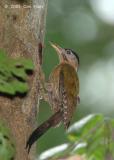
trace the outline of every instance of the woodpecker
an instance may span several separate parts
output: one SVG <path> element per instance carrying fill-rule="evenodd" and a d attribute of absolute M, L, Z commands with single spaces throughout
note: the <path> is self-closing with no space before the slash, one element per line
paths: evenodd
<path fill-rule="evenodd" d="M 36 129 L 33 132 L 30 136 L 28 140 L 26 146 L 26 150 L 27 148 L 29 153 L 31 147 L 33 143 L 45 133 L 49 128 L 58 126 L 61 122 L 62 123 L 64 124 L 64 128 L 67 129 L 69 126 L 73 115 L 77 104 L 79 100 L 79 80 L 77 72 L 78 71 L 79 63 L 79 56 L 73 50 L 60 47 L 59 45 L 51 43 L 51 45 L 56 51 L 59 57 L 59 59 L 60 63 L 56 66 L 52 72 L 49 77 L 50 88 L 49 95 L 49 100 L 51 107 L 51 108 L 54 113 L 50 118 L 43 123 Z"/>

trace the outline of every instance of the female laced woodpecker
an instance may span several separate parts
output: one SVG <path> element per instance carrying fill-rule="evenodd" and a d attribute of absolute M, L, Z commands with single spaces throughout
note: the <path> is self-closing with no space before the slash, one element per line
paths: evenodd
<path fill-rule="evenodd" d="M 75 109 L 76 106 L 79 100 L 79 81 L 78 77 L 77 72 L 79 65 L 79 58 L 78 56 L 73 50 L 69 49 L 65 49 L 55 44 L 51 43 L 51 45 L 56 51 L 59 57 L 60 63 L 60 64 L 55 67 L 51 74 L 49 78 L 49 82 L 51 86 L 50 88 L 49 99 L 51 106 L 52 110 L 54 113 L 49 119 L 42 124 L 36 129 L 33 132 L 30 136 L 27 142 L 26 147 L 28 149 L 28 153 L 29 152 L 32 145 L 35 141 L 47 131 L 50 127 L 54 127 L 58 126 L 61 122 L 64 124 L 65 129 L 67 129 L 69 127 L 71 119 L 74 113 Z"/>

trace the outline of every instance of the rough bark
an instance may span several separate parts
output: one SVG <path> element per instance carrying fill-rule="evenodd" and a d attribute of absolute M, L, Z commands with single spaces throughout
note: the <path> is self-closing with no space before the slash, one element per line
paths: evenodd
<path fill-rule="evenodd" d="M 41 70 L 41 66 L 40 65 L 41 61 L 39 60 L 41 56 L 38 51 L 38 44 L 43 43 L 45 30 L 45 25 L 47 5 L 47 0 L 1 0 L 0 3 L 0 48 L 4 48 L 10 56 L 15 57 L 28 57 L 32 59 L 34 63 L 35 67 L 34 73 L 30 78 L 29 76 L 28 82 L 30 87 L 30 91 L 28 93 L 26 97 L 20 97 L 16 96 L 12 99 L 4 96 L 0 96 L 0 119 L 4 120 L 7 123 L 11 130 L 12 134 L 15 139 L 16 143 L 16 155 L 15 160 L 34 160 L 34 150 L 28 155 L 25 149 L 26 140 L 32 131 L 35 125 L 35 120 L 40 94 L 41 82 L 43 78 L 43 74 Z"/>

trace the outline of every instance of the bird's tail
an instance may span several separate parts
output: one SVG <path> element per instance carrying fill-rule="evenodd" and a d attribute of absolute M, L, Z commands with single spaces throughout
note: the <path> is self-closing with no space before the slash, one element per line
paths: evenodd
<path fill-rule="evenodd" d="M 44 133 L 48 131 L 48 129 L 51 129 L 49 128 L 56 126 L 61 120 L 61 116 L 62 118 L 61 114 L 62 114 L 60 110 L 54 114 L 47 120 L 43 123 L 37 128 L 35 129 L 28 139 L 27 143 L 26 144 L 26 148 L 29 154 L 31 147 L 35 141 L 41 137 Z"/>

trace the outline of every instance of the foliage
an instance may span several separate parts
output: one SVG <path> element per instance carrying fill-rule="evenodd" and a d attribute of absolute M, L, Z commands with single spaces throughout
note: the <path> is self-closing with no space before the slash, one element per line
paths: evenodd
<path fill-rule="evenodd" d="M 24 93 L 28 91 L 28 86 L 26 81 L 27 79 L 27 72 L 25 71 L 29 70 L 33 70 L 33 65 L 32 61 L 24 58 L 11 59 L 13 58 L 8 57 L 4 51 L 0 49 L 0 91 L 1 93 L 5 93 L 10 95 L 14 95 L 18 92 L 19 93 Z"/>
<path fill-rule="evenodd" d="M 79 155 L 84 157 L 84 159 L 91 160 L 103 160 L 114 159 L 114 119 L 109 118 L 105 117 L 101 114 L 93 114 L 84 118 L 77 122 L 68 129 L 67 134 L 67 135 L 69 142 L 66 144 L 61 145 L 45 152 L 41 154 L 42 155 L 38 158 L 41 160 L 47 159 L 49 160 L 53 160 L 57 159 L 71 156 L 75 155 Z"/>
<path fill-rule="evenodd" d="M 4 123 L 0 122 L 0 160 L 9 160 L 13 159 L 13 158 L 15 154 L 15 148 L 13 140 L 11 138 L 10 132 L 8 128 L 6 127 Z"/>

